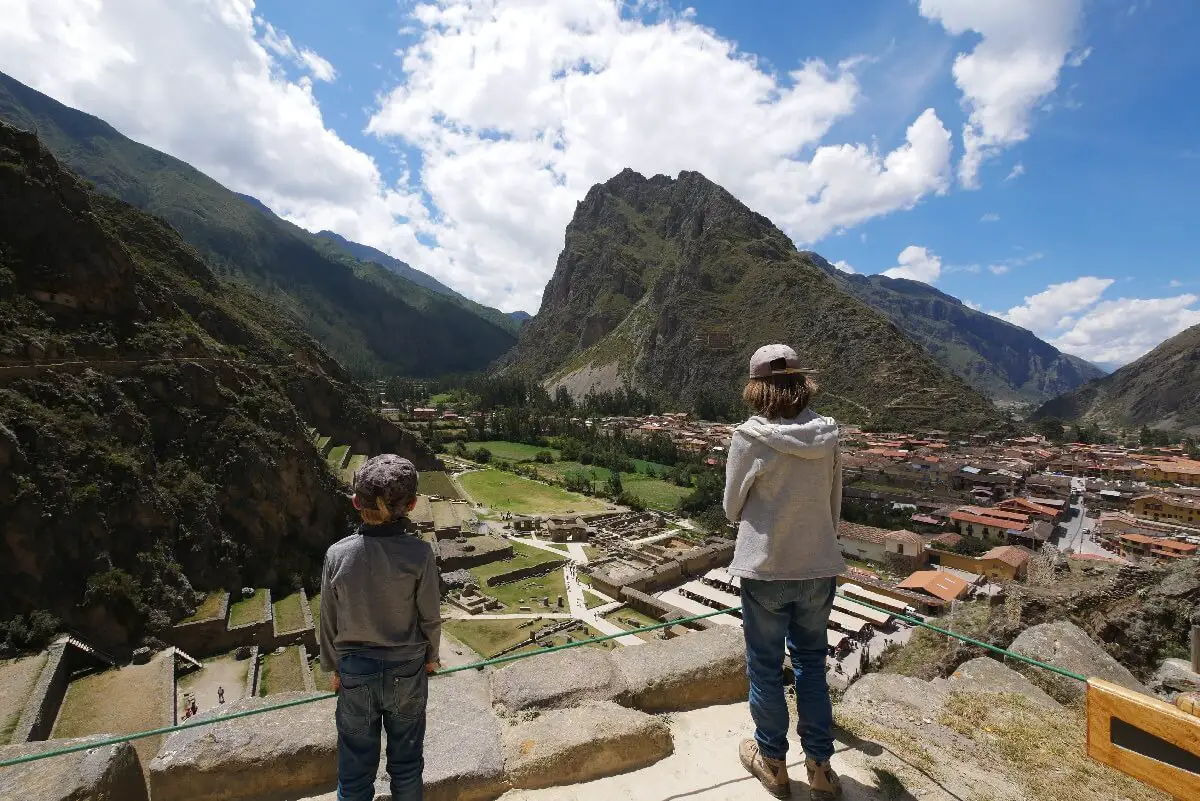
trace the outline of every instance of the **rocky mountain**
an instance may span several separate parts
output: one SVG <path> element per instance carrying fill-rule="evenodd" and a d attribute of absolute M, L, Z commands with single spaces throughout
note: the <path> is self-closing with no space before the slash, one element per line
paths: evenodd
<path fill-rule="evenodd" d="M 957 299 L 921 282 L 878 275 L 845 274 L 814 253 L 805 253 L 809 258 L 839 282 L 843 289 L 884 314 L 937 360 L 980 391 L 999 402 L 1016 403 L 1041 403 L 1105 375 L 1103 370 L 1079 358 L 1062 353 L 1027 330 L 967 306 Z"/>
<path fill-rule="evenodd" d="M 167 220 L 220 275 L 237 278 L 271 298 L 356 375 L 398 374 L 421 375 L 479 370 L 512 347 L 516 335 L 501 313 L 493 310 L 482 316 L 477 308 L 417 284 L 371 261 L 365 262 L 277 216 L 256 200 L 234 193 L 183 162 L 128 139 L 103 121 L 61 104 L 0 73 L 0 120 L 36 133 L 62 162 L 104 192 Z"/>
<path fill-rule="evenodd" d="M 238 282 L 220 279 L 168 223 L 89 187 L 60 165 L 33 135 L 0 123 L 0 543 L 0 645 L 21 646 L 53 616 L 113 647 L 132 644 L 185 614 L 196 601 L 195 588 L 286 585 L 316 575 L 325 548 L 351 524 L 349 503 L 311 442 L 311 428 L 363 452 L 397 451 L 430 468 L 437 463 L 420 440 L 369 411 L 367 393 L 275 303 Z"/>
<path fill-rule="evenodd" d="M 478 316 L 514 333 L 519 329 L 519 324 L 510 315 L 493 308 L 476 303 L 438 281 L 431 276 L 412 267 L 405 262 L 373 247 L 349 240 L 331 231 L 324 230 L 317 233 L 317 237 L 330 243 L 338 249 L 361 261 L 377 264 L 411 282 L 450 299 Z"/>
<path fill-rule="evenodd" d="M 1173 337 L 1139 359 L 1109 375 L 1047 402 L 1035 412 L 1035 418 L 1055 417 L 1068 421 L 1091 421 L 1114 427 L 1134 427 L 1147 426 L 1200 433 L 1200 325 L 1196 325 Z"/>
<path fill-rule="evenodd" d="M 825 393 L 818 406 L 845 419 L 875 426 L 909 425 L 976 430 L 1001 423 L 989 399 L 938 363 L 881 314 L 856 298 L 774 225 L 697 172 L 647 178 L 627 169 L 607 182 L 590 189 L 566 230 L 566 241 L 536 317 L 523 328 L 518 346 L 501 368 L 545 381 L 550 387 L 565 386 L 576 396 L 630 385 L 687 404 L 705 395 L 732 400 L 743 382 L 749 355 L 761 344 L 777 341 L 791 342 L 820 373 Z"/>

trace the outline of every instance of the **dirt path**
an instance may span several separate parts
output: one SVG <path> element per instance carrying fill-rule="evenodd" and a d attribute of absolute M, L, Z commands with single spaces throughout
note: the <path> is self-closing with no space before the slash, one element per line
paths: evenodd
<path fill-rule="evenodd" d="M 203 669 L 187 675 L 180 679 L 177 697 L 179 719 L 183 720 L 184 702 L 184 693 L 190 693 L 195 696 L 199 712 L 203 712 L 219 705 L 218 688 L 224 687 L 224 704 L 230 704 L 244 697 L 247 674 L 250 666 L 249 660 L 238 661 L 232 655 L 228 655 L 205 661 Z"/>

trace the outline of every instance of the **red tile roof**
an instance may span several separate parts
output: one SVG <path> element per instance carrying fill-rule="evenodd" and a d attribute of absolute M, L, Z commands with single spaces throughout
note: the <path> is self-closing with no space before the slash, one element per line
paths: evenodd
<path fill-rule="evenodd" d="M 967 592 L 969 586 L 965 580 L 944 571 L 933 570 L 915 572 L 897 586 L 906 589 L 918 589 L 946 601 L 951 601 L 959 599 Z"/>

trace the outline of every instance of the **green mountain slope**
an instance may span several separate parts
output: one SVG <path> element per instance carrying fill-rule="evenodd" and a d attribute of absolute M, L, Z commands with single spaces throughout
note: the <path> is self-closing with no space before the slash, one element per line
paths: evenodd
<path fill-rule="evenodd" d="M 183 162 L 127 139 L 101 120 L 69 108 L 0 73 L 0 120 L 36 133 L 64 164 L 94 183 L 99 190 L 168 220 L 220 275 L 236 278 L 274 299 L 351 371 L 360 375 L 397 373 L 423 375 L 481 369 L 512 346 L 516 338 L 508 326 L 489 320 L 438 293 L 415 284 L 375 264 L 358 261 L 307 232 L 250 203 Z"/>
<path fill-rule="evenodd" d="M 684 172 L 675 180 L 661 175 L 648 179 L 629 169 L 587 193 L 566 231 L 566 242 L 536 317 L 523 328 L 517 348 L 502 368 L 569 388 L 574 394 L 619 388 L 627 383 L 689 404 L 706 394 L 729 400 L 741 388 L 749 355 L 761 344 L 780 340 L 797 346 L 809 363 L 820 369 L 825 394 L 819 407 L 843 418 L 875 426 L 928 426 L 973 430 L 999 425 L 999 413 L 985 397 L 941 366 L 883 316 L 855 298 L 767 220 L 698 173 Z"/>
<path fill-rule="evenodd" d="M 1183 430 L 1200 435 L 1200 325 L 1196 325 L 1173 337 L 1139 359 L 1109 375 L 1050 401 L 1036 410 L 1035 418 L 1056 417 L 1069 421 L 1094 421 L 1111 427 L 1136 427 L 1147 426 Z"/>
<path fill-rule="evenodd" d="M 843 289 L 884 314 L 941 363 L 986 395 L 1002 402 L 1040 403 L 1104 375 L 1103 371 L 1081 359 L 1064 354 L 1026 330 L 964 305 L 961 301 L 921 282 L 878 275 L 843 274 L 815 253 L 807 253 L 809 257 L 840 283 Z"/>
<path fill-rule="evenodd" d="M 21 645 L 31 611 L 45 610 L 111 646 L 131 645 L 182 615 L 197 601 L 192 587 L 282 586 L 317 575 L 324 550 L 351 524 L 349 503 L 310 440 L 312 427 L 363 453 L 397 451 L 430 468 L 437 463 L 417 437 L 370 412 L 367 395 L 323 349 L 265 298 L 238 283 L 220 280 L 168 224 L 109 196 L 93 192 L 56 162 L 33 135 L 0 123 L 0 539 L 5 557 L 0 563 L 0 642 Z"/>
<path fill-rule="evenodd" d="M 331 231 L 324 230 L 317 233 L 318 239 L 324 240 L 343 252 L 361 261 L 375 263 L 417 285 L 450 299 L 458 305 L 488 321 L 515 334 L 519 329 L 519 325 L 507 314 L 496 309 L 474 302 L 425 273 L 413 268 L 405 262 L 373 247 L 349 240 Z"/>

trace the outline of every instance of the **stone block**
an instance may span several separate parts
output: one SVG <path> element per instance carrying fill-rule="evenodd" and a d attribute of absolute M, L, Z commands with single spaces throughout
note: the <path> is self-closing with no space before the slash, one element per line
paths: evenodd
<path fill-rule="evenodd" d="M 0 769 L 0 798 L 35 801 L 147 801 L 148 795 L 142 768 L 136 752 L 130 743 L 111 745 Z M 99 735 L 86 738 L 37 742 L 0 747 L 0 759 L 8 759 L 51 750 L 90 741 L 99 741 L 113 735 Z"/>
<path fill-rule="evenodd" d="M 289 795 L 315 795 L 335 788 L 337 738 L 334 721 L 335 699 L 330 699 L 177 732 L 167 738 L 150 766 L 150 782 L 153 801 L 230 801 Z M 285 693 L 263 698 L 247 698 L 206 714 L 213 717 L 305 697 L 307 693 Z"/>
<path fill-rule="evenodd" d="M 495 672 L 491 677 L 492 701 L 503 711 L 511 713 L 527 709 L 558 708 L 573 705 L 585 700 L 615 700 L 625 687 L 616 669 L 610 652 L 591 648 L 574 648 L 540 656 L 535 659 L 517 661 Z"/>
<path fill-rule="evenodd" d="M 1020 695 L 1035 704 L 1050 709 L 1061 709 L 1061 705 L 1022 674 L 1007 667 L 999 661 L 988 657 L 978 657 L 962 664 L 948 679 L 937 679 L 931 684 L 942 685 L 951 692 L 998 693 Z"/>
<path fill-rule="evenodd" d="M 509 787 L 504 774 L 504 761 L 501 743 L 503 727 L 492 709 L 487 674 L 471 670 L 430 680 L 424 753 L 425 762 L 424 777 L 426 801 L 489 801 L 502 795 Z M 388 778 L 382 761 L 376 788 L 376 799 L 389 799 Z"/>
<path fill-rule="evenodd" d="M 588 701 L 568 709 L 546 711 L 531 721 L 521 723 L 507 730 L 503 738 L 505 762 L 509 780 L 514 788 L 535 789 L 583 782 L 644 768 L 670 755 L 674 751 L 669 727 L 660 718 L 604 701 Z"/>
<path fill-rule="evenodd" d="M 1057 621 L 1031 627 L 1019 635 L 1010 646 L 1010 651 L 1090 677 L 1100 678 L 1142 693 L 1148 693 L 1148 689 L 1085 632 L 1067 621 Z M 1087 686 L 1079 681 L 1013 660 L 1011 666 L 1023 673 L 1057 700 L 1066 703 L 1080 701 L 1084 695 Z"/>
<path fill-rule="evenodd" d="M 612 652 L 612 658 L 624 687 L 618 699 L 621 704 L 649 712 L 679 711 L 746 700 L 748 692 L 748 681 L 746 675 L 744 638 L 740 629 L 727 626 L 718 626 L 705 631 L 692 633 L 670 641 L 649 642 L 642 646 L 625 648 Z"/>

